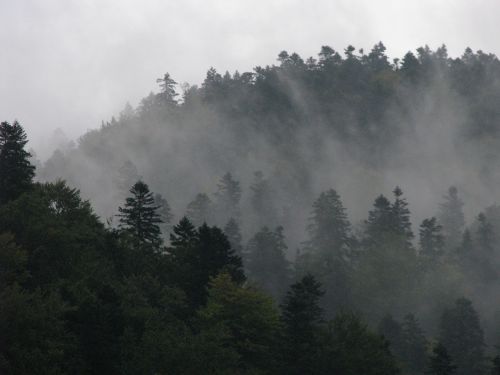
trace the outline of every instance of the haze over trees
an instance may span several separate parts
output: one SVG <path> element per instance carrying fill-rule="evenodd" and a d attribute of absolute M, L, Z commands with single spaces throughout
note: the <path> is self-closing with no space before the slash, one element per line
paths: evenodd
<path fill-rule="evenodd" d="M 159 79 L 160 93 L 151 93 L 135 108 L 128 105 L 119 117 L 82 136 L 76 148 L 56 152 L 35 171 L 21 124 L 1 122 L 0 126 L 0 373 L 17 374 L 408 374 L 484 375 L 499 372 L 500 307 L 497 303 L 500 259 L 500 216 L 497 171 L 499 136 L 500 61 L 493 55 L 467 49 L 460 58 L 448 57 L 445 45 L 433 52 L 427 46 L 390 63 L 380 42 L 367 53 L 349 46 L 341 53 L 324 45 L 316 58 L 303 59 L 296 53 L 280 52 L 277 65 L 255 68 L 252 72 L 220 74 L 211 67 L 202 86 L 186 86 L 180 96 L 175 80 L 167 73 Z"/>

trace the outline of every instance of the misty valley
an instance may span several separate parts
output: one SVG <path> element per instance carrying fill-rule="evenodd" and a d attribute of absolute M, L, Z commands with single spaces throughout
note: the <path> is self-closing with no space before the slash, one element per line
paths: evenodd
<path fill-rule="evenodd" d="M 382 42 L 365 52 L 349 45 L 340 52 L 324 45 L 313 59 L 282 51 L 275 64 L 255 67 L 252 71 L 221 74 L 211 67 L 201 85 L 178 84 L 168 72 L 158 79 L 158 92 L 151 92 L 135 107 L 129 104 L 115 117 L 82 135 L 76 142 L 60 142 L 50 157 L 40 160 L 31 148 L 22 120 L 1 119 L 0 130 L 0 374 L 201 374 L 500 375 L 500 61 L 495 55 L 467 48 L 460 57 L 450 57 L 444 45 L 433 51 L 426 45 L 391 61 Z"/>

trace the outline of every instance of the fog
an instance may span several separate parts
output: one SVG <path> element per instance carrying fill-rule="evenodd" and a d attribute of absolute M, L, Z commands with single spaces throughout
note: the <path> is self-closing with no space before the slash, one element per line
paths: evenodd
<path fill-rule="evenodd" d="M 200 84 L 208 67 L 213 66 L 219 71 L 250 71 L 254 66 L 271 64 L 280 50 L 294 50 L 304 57 L 315 55 L 320 45 L 329 45 L 339 48 L 352 44 L 358 48 L 368 49 L 378 41 L 383 40 L 391 57 L 401 56 L 408 50 L 428 43 L 433 49 L 445 42 L 451 55 L 460 55 L 466 46 L 494 53 L 500 52 L 496 37 L 498 29 L 496 17 L 500 6 L 497 1 L 377 1 L 317 1 L 313 3 L 295 0 L 287 1 L 84 1 L 4 1 L 0 5 L 2 59 L 0 63 L 0 113 L 3 119 L 18 119 L 28 131 L 32 146 L 43 159 L 47 158 L 54 147 L 51 143 L 52 133 L 60 127 L 69 138 L 74 139 L 118 113 L 128 100 L 134 107 L 146 93 L 156 89 L 154 81 L 167 70 L 179 83 Z"/>

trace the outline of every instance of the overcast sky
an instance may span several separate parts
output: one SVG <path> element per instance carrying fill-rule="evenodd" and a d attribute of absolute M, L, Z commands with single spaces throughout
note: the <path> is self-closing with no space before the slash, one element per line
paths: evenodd
<path fill-rule="evenodd" d="M 102 121 L 118 113 L 128 100 L 134 106 L 151 91 L 157 91 L 155 80 L 167 71 L 179 82 L 200 83 L 209 67 L 213 66 L 219 71 L 249 70 L 258 65 L 272 64 L 281 50 L 296 51 L 304 58 L 317 54 L 322 44 L 342 51 L 348 44 L 367 49 L 380 40 L 384 42 L 391 57 L 396 57 L 427 43 L 433 49 L 445 42 L 452 57 L 460 55 L 467 46 L 500 55 L 499 22 L 500 0 L 383 0 L 302 0 L 176 0 L 0 0 L 0 121 L 18 119 L 28 131 L 32 146 L 41 154 L 46 153 L 47 138 L 59 127 L 71 138 L 76 138 L 87 129 L 98 127 Z"/>

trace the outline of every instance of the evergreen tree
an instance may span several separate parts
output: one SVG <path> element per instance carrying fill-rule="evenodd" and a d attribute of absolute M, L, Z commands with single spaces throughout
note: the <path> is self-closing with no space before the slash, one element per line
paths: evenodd
<path fill-rule="evenodd" d="M 167 200 L 161 196 L 162 195 L 158 193 L 154 195 L 154 203 L 158 208 L 157 212 L 161 221 L 161 223 L 159 226 L 162 233 L 165 237 L 171 229 L 171 222 L 173 218 L 173 214 L 171 213 L 171 209 L 169 204 Z"/>
<path fill-rule="evenodd" d="M 217 185 L 217 191 L 215 196 L 217 222 L 225 223 L 231 217 L 238 221 L 240 218 L 239 204 L 241 196 L 241 192 L 240 183 L 233 179 L 232 175 L 228 172 L 222 177 Z"/>
<path fill-rule="evenodd" d="M 231 217 L 224 228 L 224 233 L 228 239 L 236 255 L 243 257 L 243 252 L 242 237 L 239 226 L 236 220 Z"/>
<path fill-rule="evenodd" d="M 290 276 L 288 263 L 285 257 L 286 246 L 282 227 L 277 227 L 273 232 L 264 226 L 248 243 L 246 251 L 245 265 L 249 275 L 249 279 L 254 282 L 265 291 L 278 300 L 282 298 L 288 286 Z"/>
<path fill-rule="evenodd" d="M 420 250 L 420 254 L 425 257 L 433 261 L 439 258 L 443 253 L 444 242 L 442 234 L 441 235 L 442 226 L 438 224 L 435 217 L 428 219 L 424 219 L 420 226 L 420 230 L 419 232 L 420 236 L 419 240 Z"/>
<path fill-rule="evenodd" d="M 477 373 L 481 373 L 484 369 L 484 342 L 483 331 L 480 325 L 479 318 L 470 301 L 464 298 L 460 298 L 455 302 L 455 306 L 446 310 L 441 317 L 440 328 L 440 340 L 447 349 L 449 354 L 457 368 L 457 375 L 468 375 Z"/>
<path fill-rule="evenodd" d="M 394 223 L 395 231 L 400 234 L 406 237 L 409 245 L 411 245 L 411 241 L 414 236 L 411 228 L 410 213 L 406 199 L 402 197 L 403 193 L 401 189 L 397 186 L 394 190 L 393 193 L 395 197 L 395 200 L 392 206 L 392 209 L 394 217 Z"/>
<path fill-rule="evenodd" d="M 175 97 L 178 95 L 175 88 L 177 84 L 171 77 L 169 73 L 165 73 L 163 77 L 157 79 L 157 82 L 160 86 L 161 90 L 160 97 L 162 101 L 167 104 L 173 105 L 177 104 Z"/>
<path fill-rule="evenodd" d="M 124 207 L 119 208 L 120 214 L 116 215 L 120 218 L 120 228 L 129 233 L 142 244 L 149 244 L 158 249 L 162 243 L 159 225 L 162 221 L 158 212 L 158 208 L 155 204 L 153 193 L 149 191 L 149 186 L 140 180 L 134 184 L 130 190 L 131 196 L 127 198 Z"/>
<path fill-rule="evenodd" d="M 439 343 L 434 347 L 429 363 L 427 374 L 432 375 L 450 375 L 454 374 L 457 367 L 453 364 L 452 360 L 443 344 Z"/>
<path fill-rule="evenodd" d="M 383 235 L 394 230 L 394 223 L 393 210 L 390 201 L 382 195 L 381 195 L 376 198 L 372 209 L 369 213 L 367 221 L 365 223 L 366 228 L 365 231 L 367 241 L 371 243 L 379 242 Z"/>
<path fill-rule="evenodd" d="M 313 368 L 318 349 L 317 343 L 318 339 L 318 333 L 320 326 L 323 321 L 323 311 L 319 304 L 320 299 L 324 293 L 321 289 L 321 285 L 315 279 L 312 275 L 306 275 L 298 282 L 292 285 L 285 298 L 282 308 L 282 317 L 285 327 L 285 340 L 283 348 L 286 367 L 285 374 L 301 374 L 308 373 Z"/>
<path fill-rule="evenodd" d="M 352 266 L 353 251 L 355 243 L 350 223 L 340 198 L 335 190 L 331 189 L 324 192 L 314 201 L 307 231 L 308 235 L 308 240 L 305 244 L 304 252 L 297 259 L 299 266 L 303 271 L 315 274 L 324 286 L 326 291 L 325 304 L 328 313 L 332 314 L 349 305 L 350 301 L 349 285 Z"/>
<path fill-rule="evenodd" d="M 443 234 L 447 250 L 451 252 L 459 246 L 461 237 L 463 233 L 465 222 L 463 211 L 463 202 L 458 196 L 458 191 L 456 187 L 453 186 L 448 189 L 448 194 L 443 197 L 444 202 L 440 204 L 439 221 L 443 227 Z"/>
<path fill-rule="evenodd" d="M 12 125 L 7 122 L 0 123 L 0 205 L 16 198 L 24 192 L 30 189 L 35 173 L 35 167 L 30 164 L 31 154 L 24 149 L 28 141 L 27 136 L 22 126 L 16 120 Z"/>
<path fill-rule="evenodd" d="M 196 226 L 200 226 L 204 223 L 212 223 L 212 202 L 208 196 L 203 193 L 201 193 L 196 196 L 194 200 L 188 204 L 187 209 L 186 215 L 192 223 Z"/>
<path fill-rule="evenodd" d="M 263 173 L 260 171 L 254 172 L 254 181 L 250 187 L 251 193 L 250 201 L 252 210 L 253 212 L 254 220 L 258 226 L 266 225 L 267 226 L 271 226 L 276 225 L 277 221 L 276 214 L 275 215 L 276 210 L 274 206 L 273 193 L 268 181 L 264 177 Z"/>
<path fill-rule="evenodd" d="M 167 249 L 169 259 L 172 266 L 174 283 L 185 291 L 193 310 L 205 304 L 207 294 L 206 290 L 209 280 L 224 271 L 230 275 L 233 281 L 239 284 L 243 283 L 245 279 L 241 258 L 234 253 L 227 238 L 218 227 L 209 227 L 204 223 L 197 231 L 187 218 L 183 218 L 179 224 L 174 227 L 171 237 L 171 247 Z"/>
<path fill-rule="evenodd" d="M 500 355 L 496 355 L 492 360 L 492 368 L 490 374 L 493 375 L 500 375 Z"/>
<path fill-rule="evenodd" d="M 393 318 L 393 316 L 387 313 L 381 320 L 378 326 L 378 333 L 382 336 L 388 341 L 390 350 L 393 354 L 398 360 L 398 361 L 402 361 L 404 356 L 404 343 L 403 330 L 401 324 Z"/>
<path fill-rule="evenodd" d="M 414 374 L 416 375 L 424 373 L 427 366 L 427 341 L 418 321 L 413 314 L 409 314 L 404 317 L 402 328 L 402 336 L 403 350 L 402 348 L 403 361 L 410 374 Z"/>

